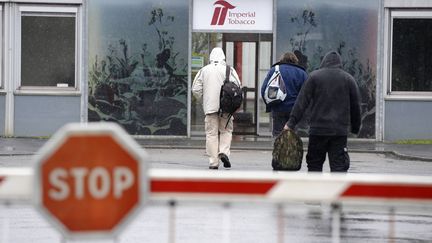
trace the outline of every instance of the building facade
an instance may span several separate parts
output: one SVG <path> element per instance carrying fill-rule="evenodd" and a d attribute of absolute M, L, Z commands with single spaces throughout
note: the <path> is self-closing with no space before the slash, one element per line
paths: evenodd
<path fill-rule="evenodd" d="M 237 134 L 269 136 L 271 120 L 259 95 L 259 89 L 269 68 L 286 51 L 296 52 L 307 72 L 317 69 L 324 54 L 331 50 L 337 50 L 343 58 L 343 68 L 354 76 L 361 91 L 362 123 L 359 138 L 393 141 L 404 139 L 432 139 L 432 67 L 430 58 L 432 35 L 429 30 L 432 25 L 432 2 L 425 0 L 368 0 L 362 1 L 348 0 L 222 0 L 37 0 L 0 1 L 0 20 L 2 45 L 0 49 L 1 60 L 0 73 L 0 136 L 43 137 L 52 135 L 57 129 L 69 122 L 90 122 L 109 121 L 121 124 L 131 135 L 156 137 L 160 136 L 185 137 L 204 135 L 202 105 L 191 96 L 191 83 L 197 71 L 208 62 L 208 55 L 213 47 L 220 46 L 225 50 L 228 64 L 234 66 L 240 75 L 246 99 L 241 109 L 235 114 Z M 306 120 L 298 130 L 307 135 Z"/>

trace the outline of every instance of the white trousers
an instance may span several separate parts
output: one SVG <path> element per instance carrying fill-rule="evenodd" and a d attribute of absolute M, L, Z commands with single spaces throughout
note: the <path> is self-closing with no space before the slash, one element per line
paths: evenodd
<path fill-rule="evenodd" d="M 222 117 L 216 113 L 205 115 L 205 121 L 206 143 L 206 152 L 209 158 L 209 166 L 219 166 L 219 161 L 218 154 L 223 153 L 229 157 L 230 153 L 230 148 L 232 139 L 233 125 L 233 118 L 231 117 L 229 121 L 227 127 L 226 125 L 228 120 L 226 114 Z"/>

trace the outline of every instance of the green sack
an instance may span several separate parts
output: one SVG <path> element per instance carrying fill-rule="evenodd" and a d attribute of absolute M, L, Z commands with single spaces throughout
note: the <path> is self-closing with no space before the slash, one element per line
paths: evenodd
<path fill-rule="evenodd" d="M 302 162 L 303 156 L 303 145 L 302 141 L 298 135 L 294 131 L 290 130 L 283 130 L 279 136 L 275 139 L 272 156 L 273 156 L 272 161 L 272 166 L 274 170 L 296 171 L 300 170 Z"/>

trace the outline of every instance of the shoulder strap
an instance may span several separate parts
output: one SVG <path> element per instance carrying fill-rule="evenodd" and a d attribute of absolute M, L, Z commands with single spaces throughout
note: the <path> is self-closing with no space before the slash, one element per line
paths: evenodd
<path fill-rule="evenodd" d="M 226 65 L 226 77 L 224 82 L 229 82 L 230 70 L 230 66 L 228 65 Z"/>

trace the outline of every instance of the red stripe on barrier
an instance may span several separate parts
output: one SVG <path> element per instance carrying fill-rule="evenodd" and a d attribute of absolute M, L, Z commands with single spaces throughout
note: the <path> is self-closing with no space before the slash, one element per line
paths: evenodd
<path fill-rule="evenodd" d="M 341 197 L 365 197 L 380 198 L 403 199 L 432 199 L 432 187 L 430 186 L 401 185 L 397 184 L 383 185 L 353 184 L 346 190 L 342 193 Z"/>
<path fill-rule="evenodd" d="M 229 194 L 264 195 L 278 182 L 274 181 L 203 181 L 161 180 L 151 180 L 150 189 L 152 193 L 196 193 L 219 194 Z"/>
<path fill-rule="evenodd" d="M 7 177 L 1 176 L 0 179 L 0 183 L 2 183 L 6 178 Z"/>

